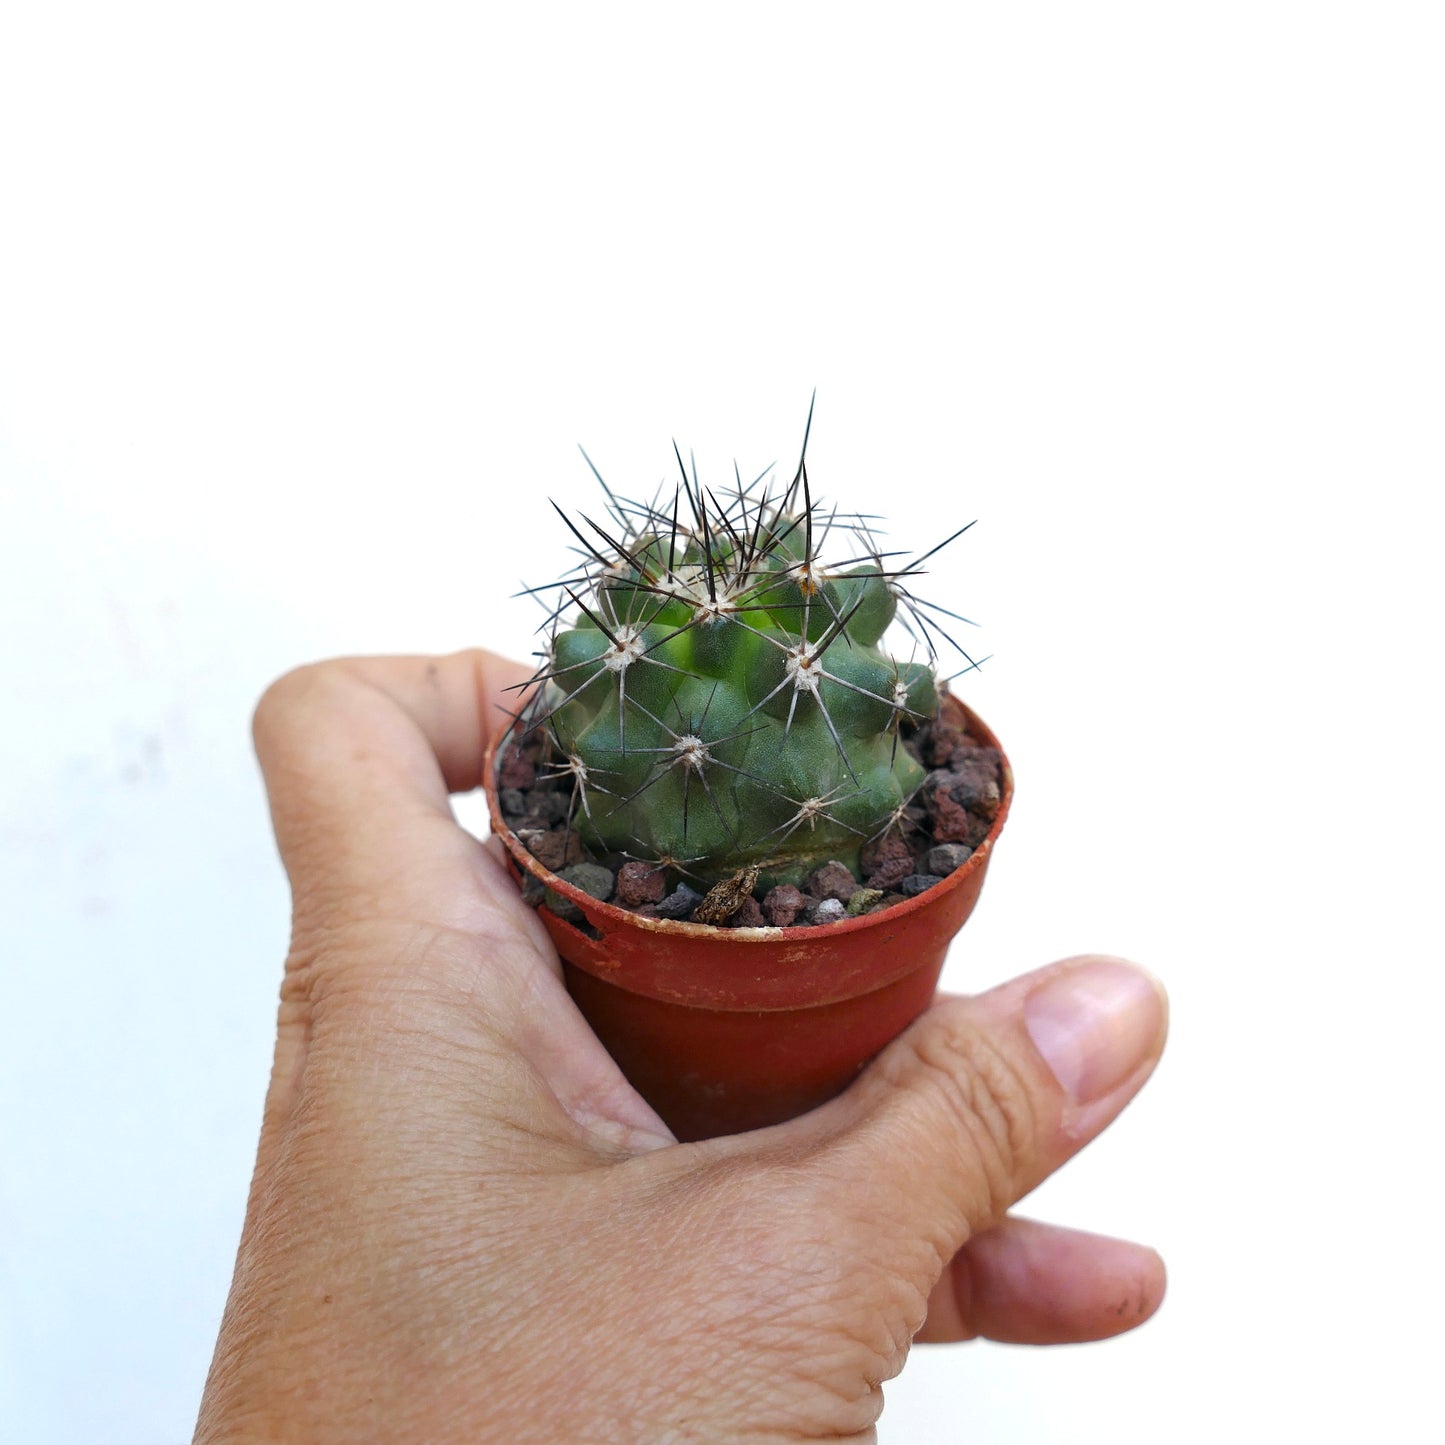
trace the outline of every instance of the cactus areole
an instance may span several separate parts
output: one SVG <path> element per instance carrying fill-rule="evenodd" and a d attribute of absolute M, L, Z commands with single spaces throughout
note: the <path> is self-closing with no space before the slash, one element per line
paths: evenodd
<path fill-rule="evenodd" d="M 487 772 L 493 819 L 519 874 L 555 906 L 540 911 L 567 964 L 568 985 L 609 1050 L 680 1137 L 698 1137 L 787 1118 L 831 1095 L 929 1002 L 949 939 L 972 908 L 1012 790 L 1007 765 L 987 729 L 943 690 L 937 676 L 947 648 L 970 670 L 978 665 L 947 633 L 965 619 L 916 595 L 916 580 L 938 547 L 917 556 L 887 549 L 880 521 L 816 497 L 807 474 L 807 431 L 794 479 L 705 482 L 674 447 L 680 478 L 643 502 L 622 497 L 602 480 L 606 517 L 560 514 L 578 550 L 577 567 L 556 583 L 527 589 L 546 606 L 545 650 L 496 759 L 527 753 L 539 785 L 566 796 L 565 843 L 612 868 L 644 864 L 701 899 L 690 922 L 652 908 L 630 913 L 544 867 L 510 828 L 494 761 Z M 861 886 L 842 921 L 798 928 L 717 926 L 745 901 L 801 886 L 823 866 L 864 879 L 869 846 L 923 827 L 928 770 L 913 740 L 919 730 L 944 724 L 991 749 L 999 779 L 961 866 L 907 902 Z"/>

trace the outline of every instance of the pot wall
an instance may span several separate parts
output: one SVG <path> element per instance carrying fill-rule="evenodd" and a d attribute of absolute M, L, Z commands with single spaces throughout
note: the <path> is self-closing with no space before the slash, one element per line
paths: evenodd
<path fill-rule="evenodd" d="M 1012 798 L 1012 774 L 1004 759 L 1001 806 L 986 839 L 960 869 L 915 899 L 880 912 L 817 928 L 724 929 L 645 918 L 591 898 L 542 868 L 502 820 L 491 758 L 485 772 L 493 829 L 504 841 L 514 875 L 526 870 L 577 904 L 597 938 L 542 908 L 540 915 L 564 961 L 567 986 L 591 1026 L 633 1084 L 682 1140 L 736 1132 L 792 1118 L 842 1091 L 863 1066 L 930 1004 L 950 941 L 977 902 L 993 847 Z M 944 714 L 988 746 L 999 746 L 985 724 L 954 698 L 944 696 Z"/>
<path fill-rule="evenodd" d="M 700 1008 L 668 1003 L 627 991 L 569 963 L 563 963 L 567 985 L 589 1023 L 635 1087 L 682 1141 L 757 1128 L 798 1116 L 843 1091 L 865 1064 L 930 1004 L 943 960 L 941 950 L 936 958 L 910 970 L 881 989 L 819 1005 L 806 1004 L 770 1011 Z"/>

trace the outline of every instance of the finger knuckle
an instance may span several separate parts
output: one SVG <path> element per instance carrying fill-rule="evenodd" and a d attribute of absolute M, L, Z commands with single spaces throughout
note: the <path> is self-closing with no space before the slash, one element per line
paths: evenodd
<path fill-rule="evenodd" d="M 960 1009 L 948 1009 L 914 1035 L 906 1066 L 895 1078 L 924 1103 L 923 1127 L 937 1129 L 939 1110 L 945 1115 L 945 1126 L 965 1156 L 967 1177 L 976 1182 L 979 1196 L 968 1207 L 974 1225 L 1000 1217 L 1015 1201 L 1019 1179 L 1035 1151 L 1041 1125 L 1028 1079 L 1001 1044 Z"/>
<path fill-rule="evenodd" d="M 291 730 L 296 720 L 316 699 L 332 687 L 344 670 L 344 663 L 331 660 L 303 664 L 289 670 L 277 678 L 265 689 L 254 710 L 252 718 L 252 734 L 259 748 L 269 740 Z"/>

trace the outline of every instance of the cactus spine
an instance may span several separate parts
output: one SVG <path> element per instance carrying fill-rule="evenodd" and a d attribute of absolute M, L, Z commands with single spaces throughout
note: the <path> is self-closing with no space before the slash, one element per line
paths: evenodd
<path fill-rule="evenodd" d="M 523 733 L 544 735 L 552 776 L 571 779 L 574 828 L 594 851 L 666 863 L 710 884 L 756 865 L 765 884 L 796 882 L 832 858 L 857 870 L 860 847 L 896 821 L 923 781 L 923 768 L 900 743 L 900 732 L 935 715 L 936 621 L 905 586 L 924 558 L 890 572 L 864 517 L 821 509 L 807 476 L 804 454 L 792 483 L 775 493 L 769 470 L 748 486 L 738 476 L 719 494 L 676 459 L 683 475 L 670 496 L 643 503 L 621 499 L 606 487 L 609 525 L 563 517 L 583 551 L 579 570 L 538 594 L 552 592 L 551 639 L 522 714 Z M 900 619 L 927 660 L 897 661 L 881 645 L 902 604 L 908 616 Z M 824 546 L 843 560 L 825 566 Z"/>

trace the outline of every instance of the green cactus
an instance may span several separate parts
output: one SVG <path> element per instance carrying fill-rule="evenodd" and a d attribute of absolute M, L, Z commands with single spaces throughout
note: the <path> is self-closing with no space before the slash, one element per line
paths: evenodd
<path fill-rule="evenodd" d="M 895 822 L 924 779 L 922 767 L 899 742 L 901 730 L 932 717 L 937 709 L 934 636 L 938 623 L 904 587 L 920 561 L 889 572 L 864 518 L 820 510 L 801 460 L 792 484 L 774 495 L 766 472 L 749 487 L 737 476 L 721 497 L 682 465 L 682 480 L 665 504 L 624 501 L 606 489 L 611 526 L 563 518 L 584 550 L 580 571 L 557 584 L 551 641 L 523 717 L 523 730 L 544 735 L 554 777 L 571 777 L 574 824 L 587 846 L 604 853 L 664 862 L 710 884 L 757 864 L 765 884 L 801 881 L 812 869 L 834 858 L 858 871 L 860 847 Z M 928 660 L 899 662 L 881 644 L 903 602 Z M 824 543 L 844 560 L 829 567 L 821 560 Z"/>

